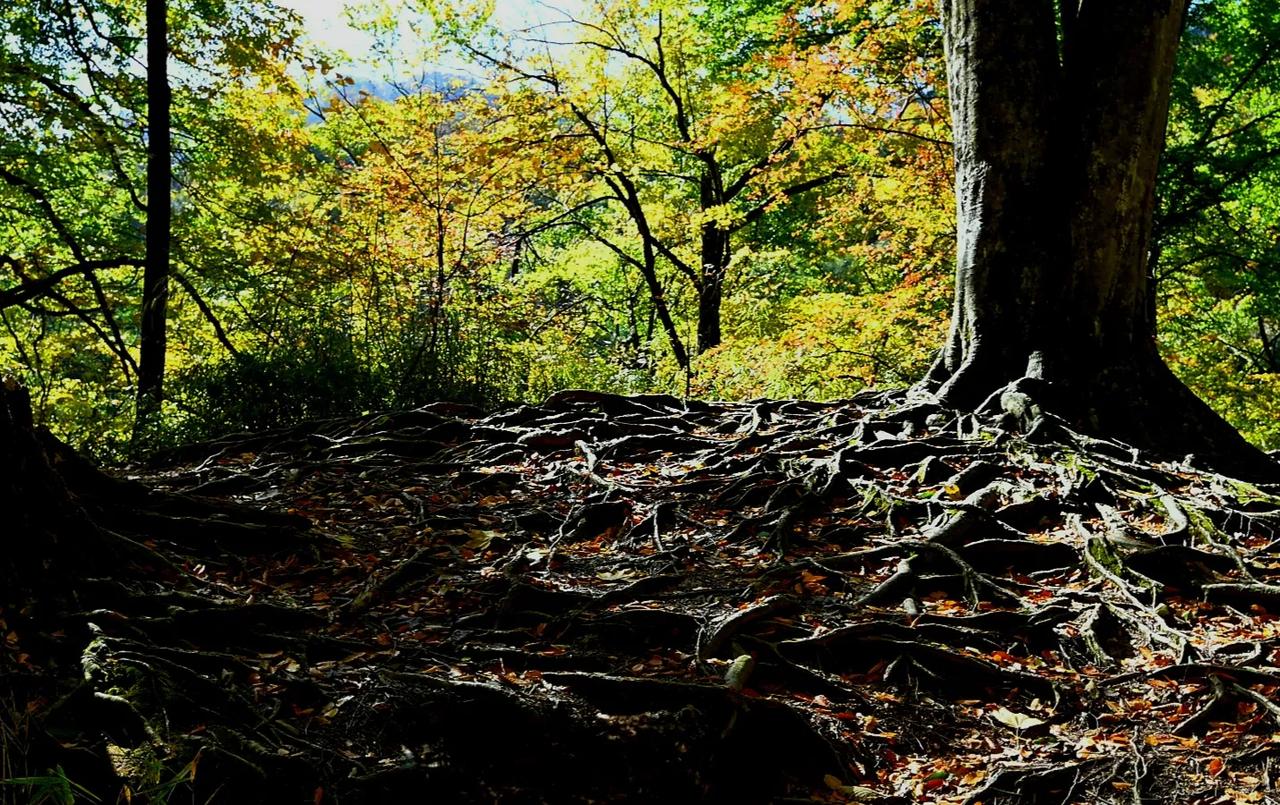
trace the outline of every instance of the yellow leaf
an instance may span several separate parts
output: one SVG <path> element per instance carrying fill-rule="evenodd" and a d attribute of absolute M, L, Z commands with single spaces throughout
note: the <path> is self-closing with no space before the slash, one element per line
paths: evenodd
<path fill-rule="evenodd" d="M 1021 731 L 1045 724 L 1043 720 L 1027 715 L 1013 712 L 1003 707 L 1001 707 L 991 713 L 992 718 L 1017 731 Z"/>

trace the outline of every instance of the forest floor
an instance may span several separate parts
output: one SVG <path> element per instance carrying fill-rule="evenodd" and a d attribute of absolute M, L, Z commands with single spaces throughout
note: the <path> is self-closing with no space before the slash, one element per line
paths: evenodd
<path fill-rule="evenodd" d="M 133 477 L 153 490 L 146 505 L 81 495 L 93 521 L 142 543 L 154 555 L 76 582 L 78 606 L 54 624 L 29 610 L 0 611 L 0 666 L 6 686 L 0 802 L 82 785 L 103 801 L 210 802 L 566 802 L 799 801 L 879 803 L 1273 803 L 1280 734 L 1280 500 L 1274 491 L 1177 462 L 1156 462 L 1119 443 L 1082 436 L 1048 415 L 1032 423 L 956 414 L 885 393 L 839 402 L 688 403 L 668 396 L 621 397 L 573 391 L 491 415 L 448 404 L 236 437 L 185 449 Z M 109 758 L 117 778 L 94 776 L 89 758 Z"/>

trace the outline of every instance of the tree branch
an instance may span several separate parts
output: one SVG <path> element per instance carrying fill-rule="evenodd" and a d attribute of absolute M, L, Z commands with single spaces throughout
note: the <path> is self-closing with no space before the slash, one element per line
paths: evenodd
<path fill-rule="evenodd" d="M 0 265 L 8 265 L 12 268 L 20 283 L 19 287 L 0 291 L 0 310 L 19 305 L 44 295 L 65 278 L 104 269 L 124 267 L 142 267 L 143 262 L 135 259 L 114 259 L 82 261 L 74 263 L 42 277 L 32 278 L 19 271 L 16 259 L 9 255 L 1 255 Z"/>
<path fill-rule="evenodd" d="M 188 278 L 181 272 L 174 269 L 171 274 L 178 284 L 188 295 L 214 330 L 215 336 L 225 349 L 235 358 L 239 358 L 241 354 L 237 348 L 231 342 L 224 328 L 212 309 L 195 288 Z"/>
<path fill-rule="evenodd" d="M 740 221 L 726 231 L 735 232 L 760 219 L 767 211 L 770 205 L 784 198 L 789 199 L 795 196 L 823 186 L 837 179 L 847 176 L 846 172 L 832 172 L 803 181 L 774 192 L 765 200 L 747 212 Z"/>

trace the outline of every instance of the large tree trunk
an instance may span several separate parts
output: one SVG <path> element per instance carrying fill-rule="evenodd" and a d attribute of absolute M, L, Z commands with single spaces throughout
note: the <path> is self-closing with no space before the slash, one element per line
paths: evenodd
<path fill-rule="evenodd" d="M 137 543 L 100 528 L 86 508 L 86 501 L 106 501 L 126 507 L 138 504 L 143 494 L 141 487 L 120 482 L 102 473 L 44 428 L 34 423 L 29 392 L 10 377 L 0 382 L 0 508 L 4 513 L 4 539 L 0 539 L 0 605 L 25 609 L 35 618 L 74 606 L 80 592 L 75 581 L 86 575 L 108 575 L 126 559 L 146 552 Z"/>
<path fill-rule="evenodd" d="M 146 0 L 148 54 L 147 59 L 148 140 L 146 257 L 143 281 L 140 334 L 137 418 L 139 430 L 158 412 L 162 401 L 167 341 L 167 305 L 170 268 L 171 186 L 171 149 L 170 92 L 167 69 L 168 45 L 166 0 Z"/>
<path fill-rule="evenodd" d="M 49 579 L 50 565 L 61 557 L 74 557 L 80 554 L 82 546 L 63 543 L 66 538 L 86 527 L 83 512 L 71 496 L 54 468 L 46 444 L 33 424 L 29 393 L 7 377 L 0 388 L 0 505 L 5 513 L 7 539 L 0 546 L 0 587 L 3 591 L 0 604 L 23 603 L 33 584 L 44 578 L 55 589 L 60 583 Z"/>
<path fill-rule="evenodd" d="M 1042 402 L 1085 428 L 1118 436 L 1139 445 L 1176 454 L 1195 453 L 1212 462 L 1254 474 L 1276 474 L 1276 467 L 1174 378 L 1157 353 L 1148 272 L 1148 255 L 1157 165 L 1163 144 L 1174 58 L 1187 0 L 1091 0 L 1063 3 L 1061 52 L 1053 0 L 942 0 L 957 168 L 958 244 L 955 305 L 950 336 L 923 385 L 948 404 L 973 408 L 1009 383 L 1028 377 L 1041 381 Z"/>

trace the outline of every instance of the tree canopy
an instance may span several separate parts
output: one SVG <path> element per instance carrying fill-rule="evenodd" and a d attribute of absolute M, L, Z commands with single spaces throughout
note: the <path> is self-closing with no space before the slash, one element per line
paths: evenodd
<path fill-rule="evenodd" d="M 505 29 L 475 9 L 429 2 L 356 16 L 380 44 L 351 64 L 300 40 L 297 19 L 269 5 L 170 6 L 173 89 L 173 302 L 166 315 L 168 393 L 154 430 L 139 442 L 132 430 L 142 327 L 146 165 L 145 27 L 142 3 L 28 4 L 5 12 L 4 216 L 3 341 L 8 366 L 36 389 L 37 414 L 78 445 L 103 454 L 338 411 L 451 398 L 496 405 L 578 386 L 629 392 L 664 389 L 715 396 L 796 395 L 832 399 L 864 388 L 911 384 L 920 376 L 944 330 L 954 255 L 951 134 L 940 24 L 930 2 L 714 3 L 706 8 L 617 1 L 547 12 L 537 26 Z M 1275 219 L 1270 177 L 1277 156 L 1271 77 L 1277 23 L 1269 5 L 1219 0 L 1192 8 L 1172 84 L 1168 151 L 1160 169 L 1151 253 L 1162 353 L 1182 378 L 1263 448 L 1274 446 L 1274 284 L 1267 279 Z"/>

